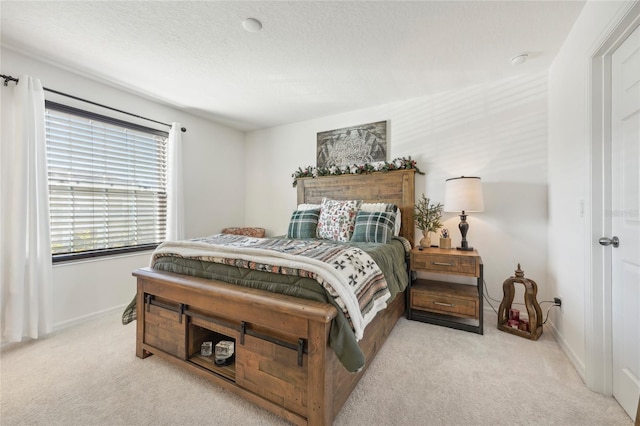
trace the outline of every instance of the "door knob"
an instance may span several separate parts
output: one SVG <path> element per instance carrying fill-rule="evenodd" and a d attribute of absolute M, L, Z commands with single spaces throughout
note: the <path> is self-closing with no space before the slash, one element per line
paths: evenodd
<path fill-rule="evenodd" d="M 616 235 L 611 238 L 603 237 L 598 240 L 599 244 L 603 246 L 607 246 L 612 245 L 616 249 L 619 245 L 619 239 Z"/>

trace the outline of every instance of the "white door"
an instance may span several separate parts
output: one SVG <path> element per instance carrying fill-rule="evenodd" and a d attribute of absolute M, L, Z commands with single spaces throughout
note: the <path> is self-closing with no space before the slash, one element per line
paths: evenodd
<path fill-rule="evenodd" d="M 612 265 L 612 304 L 613 328 L 612 332 L 613 354 L 613 395 L 633 420 L 635 418 L 640 392 L 640 26 L 624 42 L 612 55 L 612 139 L 611 144 L 612 208 L 610 212 L 612 224 L 612 236 L 619 237 L 619 246 L 609 245 L 605 250 L 610 250 Z"/>

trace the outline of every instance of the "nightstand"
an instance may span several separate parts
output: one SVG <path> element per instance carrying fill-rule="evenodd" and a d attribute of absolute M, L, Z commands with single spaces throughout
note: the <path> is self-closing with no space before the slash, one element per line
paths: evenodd
<path fill-rule="evenodd" d="M 407 294 L 407 319 L 421 321 L 477 333 L 483 335 L 483 267 L 482 260 L 477 251 L 464 251 L 452 249 L 426 248 L 422 249 L 414 248 L 411 252 L 410 267 L 412 271 L 417 271 L 443 274 L 444 278 L 440 280 L 419 278 L 411 282 Z M 447 276 L 471 277 L 476 278 L 475 285 L 457 283 L 447 280 Z"/>

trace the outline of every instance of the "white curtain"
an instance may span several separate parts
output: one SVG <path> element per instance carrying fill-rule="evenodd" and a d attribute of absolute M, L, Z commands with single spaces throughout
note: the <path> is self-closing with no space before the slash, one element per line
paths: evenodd
<path fill-rule="evenodd" d="M 182 177 L 183 173 L 182 168 L 182 135 L 180 123 L 173 122 L 169 133 L 168 148 L 168 160 L 167 205 L 167 217 L 166 240 L 179 240 L 184 239 L 185 234 L 184 229 L 184 215 L 183 202 Z"/>
<path fill-rule="evenodd" d="M 37 338 L 52 331 L 52 268 L 49 219 L 49 202 L 45 137 L 44 92 L 40 81 L 24 74 L 18 84 L 0 88 L 2 92 L 2 140 L 0 144 L 0 257 L 2 342 L 20 342 L 24 337 Z"/>

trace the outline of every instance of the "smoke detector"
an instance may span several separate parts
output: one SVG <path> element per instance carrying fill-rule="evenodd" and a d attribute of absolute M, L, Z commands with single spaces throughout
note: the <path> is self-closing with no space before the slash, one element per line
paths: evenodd
<path fill-rule="evenodd" d="M 512 65 L 519 65 L 524 63 L 528 58 L 528 54 L 526 53 L 521 53 L 511 58 L 510 61 Z"/>
<path fill-rule="evenodd" d="M 253 18 L 247 18 L 242 21 L 242 25 L 245 30 L 249 32 L 257 32 L 261 31 L 262 27 L 262 23 L 257 19 Z"/>

